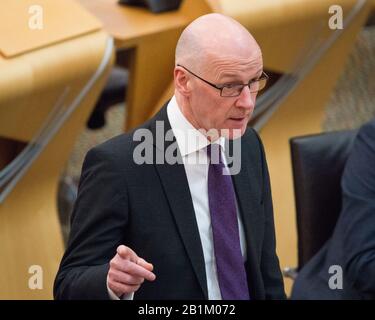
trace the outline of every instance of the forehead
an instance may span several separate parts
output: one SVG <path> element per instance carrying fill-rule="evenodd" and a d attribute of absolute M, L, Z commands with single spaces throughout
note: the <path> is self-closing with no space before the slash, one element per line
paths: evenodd
<path fill-rule="evenodd" d="M 217 80 L 222 80 L 234 78 L 235 79 L 239 79 L 248 80 L 252 77 L 256 76 L 263 68 L 263 64 L 262 57 L 260 53 L 256 53 L 251 56 L 244 57 L 232 56 L 224 56 L 213 58 L 207 63 L 207 67 L 209 71 L 210 76 Z"/>

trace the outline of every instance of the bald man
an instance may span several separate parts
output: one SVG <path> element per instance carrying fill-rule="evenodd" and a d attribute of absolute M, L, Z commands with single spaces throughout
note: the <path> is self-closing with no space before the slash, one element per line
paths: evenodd
<path fill-rule="evenodd" d="M 84 161 L 77 199 L 72 216 L 72 226 L 68 245 L 55 281 L 54 296 L 58 299 L 199 299 L 221 300 L 284 299 L 285 295 L 278 259 L 276 255 L 273 211 L 268 171 L 262 144 L 256 132 L 247 126 L 254 109 L 257 93 L 265 87 L 267 77 L 263 72 L 262 54 L 258 44 L 245 28 L 233 19 L 219 14 L 210 14 L 197 18 L 182 33 L 177 45 L 174 73 L 175 94 L 155 117 L 132 132 L 118 136 L 90 150 Z"/>

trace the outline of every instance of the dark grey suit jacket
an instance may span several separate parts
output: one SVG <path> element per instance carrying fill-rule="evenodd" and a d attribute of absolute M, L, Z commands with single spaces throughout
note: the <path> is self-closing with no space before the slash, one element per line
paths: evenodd
<path fill-rule="evenodd" d="M 207 299 L 208 295 L 203 252 L 188 183 L 183 164 L 151 164 L 137 165 L 133 160 L 133 150 L 140 142 L 133 141 L 133 133 L 127 133 L 114 138 L 90 150 L 84 161 L 78 194 L 72 216 L 72 226 L 68 245 L 55 280 L 54 295 L 55 299 L 109 299 L 106 284 L 106 278 L 109 267 L 109 262 L 116 253 L 117 246 L 123 244 L 133 249 L 137 254 L 153 264 L 156 280 L 152 282 L 145 281 L 135 295 L 133 299 Z M 268 171 L 263 148 L 258 136 L 254 130 L 249 128 L 242 139 L 242 165 L 240 174 L 233 176 L 234 184 L 245 230 L 247 247 L 247 259 L 246 268 L 251 299 L 285 299 L 283 283 L 275 248 L 274 222 Z M 166 131 L 170 128 L 165 105 L 160 112 L 142 127 L 150 130 L 155 136 L 156 128 L 156 121 L 164 121 Z M 153 146 L 155 155 L 163 151 Z"/>
<path fill-rule="evenodd" d="M 292 293 L 292 299 L 375 299 L 375 119 L 360 128 L 344 171 L 342 181 L 343 203 L 341 212 L 332 237 L 316 255 L 302 268 L 295 282 Z M 330 277 L 334 276 L 333 284 L 338 284 L 337 280 L 338 272 L 333 270 L 329 273 L 330 266 L 340 266 L 342 270 L 342 289 L 338 288 L 332 289 L 329 285 Z"/>

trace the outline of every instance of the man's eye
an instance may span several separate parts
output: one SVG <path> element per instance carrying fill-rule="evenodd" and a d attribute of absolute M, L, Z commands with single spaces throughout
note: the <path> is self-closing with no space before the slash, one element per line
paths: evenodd
<path fill-rule="evenodd" d="M 226 84 L 224 85 L 225 87 L 230 89 L 238 86 L 238 84 Z"/>

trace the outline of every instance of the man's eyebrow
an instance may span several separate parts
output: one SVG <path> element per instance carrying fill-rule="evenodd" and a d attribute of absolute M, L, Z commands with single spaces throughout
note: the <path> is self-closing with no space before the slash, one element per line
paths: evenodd
<path fill-rule="evenodd" d="M 231 79 L 238 77 L 238 74 L 234 73 L 229 73 L 230 72 L 226 73 L 223 73 L 221 78 L 222 80 L 223 81 L 228 78 L 233 78 Z M 252 81 L 258 78 L 259 78 L 259 77 L 263 71 L 263 68 L 258 69 L 255 73 L 255 76 L 248 81 Z"/>
<path fill-rule="evenodd" d="M 228 73 L 223 73 L 221 76 L 221 78 L 233 78 L 238 76 L 238 74 L 230 72 L 226 72 Z"/>

